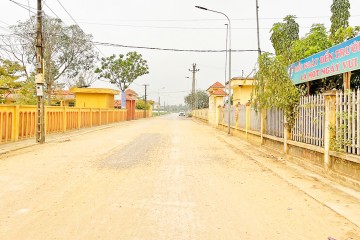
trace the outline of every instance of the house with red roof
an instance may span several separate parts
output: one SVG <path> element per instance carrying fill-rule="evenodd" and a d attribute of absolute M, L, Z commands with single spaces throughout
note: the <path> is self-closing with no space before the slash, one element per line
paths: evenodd
<path fill-rule="evenodd" d="M 216 82 L 207 89 L 207 91 L 209 94 L 209 107 L 208 116 L 209 124 L 212 125 L 217 125 L 219 121 L 219 114 L 220 108 L 223 104 L 224 102 L 224 98 L 228 95 L 225 91 L 225 86 L 220 83 L 221 82 Z"/>

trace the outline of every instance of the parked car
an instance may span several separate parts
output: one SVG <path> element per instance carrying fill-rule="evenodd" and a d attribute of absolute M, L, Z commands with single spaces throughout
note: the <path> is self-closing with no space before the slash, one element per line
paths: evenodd
<path fill-rule="evenodd" d="M 179 112 L 179 116 L 185 116 L 185 112 Z"/>

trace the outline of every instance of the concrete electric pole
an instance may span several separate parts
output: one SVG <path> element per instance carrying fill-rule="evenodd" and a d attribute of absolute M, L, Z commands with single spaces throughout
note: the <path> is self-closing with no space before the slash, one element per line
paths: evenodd
<path fill-rule="evenodd" d="M 258 0 L 256 0 L 256 12 L 257 28 L 257 37 L 258 51 L 258 55 L 260 58 L 261 54 L 260 41 L 259 24 L 259 17 L 258 12 L 259 14 L 259 9 Z"/>
<path fill-rule="evenodd" d="M 148 117 L 146 116 L 147 110 L 147 86 L 149 85 L 145 84 L 144 83 L 145 91 L 145 98 L 144 96 L 145 102 L 145 114 L 144 118 Z"/>
<path fill-rule="evenodd" d="M 197 98 L 196 100 L 195 85 L 195 76 L 196 72 L 200 71 L 200 69 L 196 69 L 196 63 L 194 63 L 192 69 L 189 69 L 190 73 L 191 71 L 193 75 L 192 84 L 192 97 L 194 98 L 192 102 L 192 110 L 195 110 L 197 108 L 196 104 Z"/>
<path fill-rule="evenodd" d="M 45 131 L 44 122 L 45 118 L 44 109 L 44 85 L 43 52 L 43 42 L 42 9 L 42 0 L 37 0 L 37 24 L 36 47 L 36 76 L 35 80 L 36 84 L 37 106 L 37 113 L 36 136 L 36 141 L 41 144 L 45 142 Z"/>

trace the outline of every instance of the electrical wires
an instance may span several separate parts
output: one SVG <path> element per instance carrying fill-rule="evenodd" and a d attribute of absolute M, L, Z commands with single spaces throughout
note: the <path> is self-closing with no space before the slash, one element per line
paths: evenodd
<path fill-rule="evenodd" d="M 182 52 L 189 52 L 208 53 L 219 53 L 226 52 L 226 50 L 209 50 L 189 49 L 183 49 L 167 48 L 151 47 L 139 46 L 135 46 L 119 44 L 112 43 L 98 42 L 94 41 L 93 43 L 96 45 L 108 46 L 115 47 L 131 48 L 135 49 L 139 49 L 158 50 L 163 51 Z M 255 49 L 235 50 L 233 50 L 232 48 L 231 52 L 256 52 L 259 50 Z"/>

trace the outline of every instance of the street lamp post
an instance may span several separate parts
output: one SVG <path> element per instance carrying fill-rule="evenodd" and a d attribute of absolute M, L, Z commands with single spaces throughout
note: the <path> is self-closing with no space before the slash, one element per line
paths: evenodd
<path fill-rule="evenodd" d="M 228 112 L 228 134 L 230 134 L 230 128 L 231 110 L 231 23 L 229 18 L 225 13 L 209 9 L 199 6 L 194 6 L 199 9 L 212 12 L 220 14 L 226 17 L 228 21 L 228 26 L 229 32 L 228 30 L 229 42 L 229 73 L 228 90 Z"/>
<path fill-rule="evenodd" d="M 225 85 L 226 87 L 227 75 L 227 65 L 228 53 L 227 48 L 228 50 L 228 34 L 229 26 L 228 24 L 224 24 L 226 25 L 226 46 L 225 44 L 226 48 L 225 47 L 226 51 L 225 64 Z"/>

